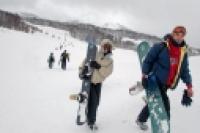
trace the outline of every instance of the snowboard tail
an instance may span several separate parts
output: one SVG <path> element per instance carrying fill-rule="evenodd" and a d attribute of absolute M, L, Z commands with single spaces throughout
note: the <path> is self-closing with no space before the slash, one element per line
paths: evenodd
<path fill-rule="evenodd" d="M 155 77 L 150 77 L 149 82 L 149 87 L 147 91 L 146 89 L 147 99 L 148 107 L 150 112 L 150 116 L 152 127 L 152 132 L 155 133 L 170 133 L 170 124 L 169 117 L 166 111 L 163 101 L 158 85 L 157 85 Z"/>

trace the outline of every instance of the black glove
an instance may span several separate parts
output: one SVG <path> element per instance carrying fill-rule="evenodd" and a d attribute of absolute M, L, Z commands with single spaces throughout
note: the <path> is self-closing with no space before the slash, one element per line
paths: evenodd
<path fill-rule="evenodd" d="M 100 69 L 101 67 L 102 66 L 95 61 L 91 61 L 90 63 L 90 67 L 97 69 Z"/>
<path fill-rule="evenodd" d="M 187 91 L 188 90 L 184 90 L 184 92 L 181 103 L 182 105 L 187 107 L 190 106 L 191 106 L 192 101 L 191 97 L 188 96 Z"/>
<path fill-rule="evenodd" d="M 143 88 L 147 89 L 148 87 L 148 78 L 144 76 L 142 76 L 142 84 Z"/>
<path fill-rule="evenodd" d="M 89 69 L 87 65 L 85 65 L 83 69 L 81 74 L 83 75 L 87 75 L 89 73 Z"/>

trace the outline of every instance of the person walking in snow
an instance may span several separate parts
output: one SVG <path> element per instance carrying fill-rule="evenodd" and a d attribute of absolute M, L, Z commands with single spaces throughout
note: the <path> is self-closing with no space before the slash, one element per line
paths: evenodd
<path fill-rule="evenodd" d="M 60 50 L 64 49 L 63 48 L 63 44 L 60 44 Z"/>
<path fill-rule="evenodd" d="M 55 63 L 55 58 L 53 53 L 50 53 L 49 57 L 47 61 L 49 66 L 49 69 L 52 69 L 53 67 L 54 61 Z"/>
<path fill-rule="evenodd" d="M 61 68 L 64 70 L 66 70 L 67 60 L 69 63 L 69 52 L 68 54 L 66 50 L 64 50 L 64 51 L 61 55 L 60 60 L 61 64 Z"/>
<path fill-rule="evenodd" d="M 162 42 L 158 44 L 155 44 L 150 50 L 147 56 L 144 61 L 142 68 L 142 74 L 143 72 L 142 80 L 142 84 L 144 88 L 148 88 L 148 79 L 149 75 L 157 77 L 156 78 L 156 80 L 160 90 L 165 108 L 169 118 L 170 118 L 170 104 L 169 99 L 167 95 L 167 91 L 171 89 L 172 90 L 176 88 L 180 80 L 180 79 L 185 83 L 187 87 L 184 91 L 183 97 L 181 102 L 183 106 L 190 106 L 192 102 L 193 91 L 192 86 L 192 80 L 189 68 L 188 56 L 187 49 L 187 45 L 184 39 L 186 35 L 186 28 L 182 26 L 178 26 L 173 29 L 172 33 L 165 36 L 165 42 Z M 149 113 L 148 106 L 147 104 L 142 110 L 139 115 L 136 121 L 137 125 L 143 130 L 147 130 L 148 128 L 147 124 L 146 123 L 149 117 Z"/>
<path fill-rule="evenodd" d="M 96 59 L 95 61 L 91 61 L 90 66 L 90 67 L 94 68 L 93 76 L 89 77 L 88 76 L 83 74 L 86 69 L 88 69 L 86 65 L 85 67 L 85 61 L 83 61 L 83 62 L 79 68 L 79 73 L 80 77 L 82 80 L 86 79 L 91 78 L 91 82 L 90 87 L 91 85 L 90 91 L 88 104 L 88 108 L 87 121 L 89 128 L 94 129 L 96 128 L 96 123 L 95 125 L 97 110 L 99 105 L 101 93 L 102 83 L 112 72 L 113 70 L 112 48 L 112 42 L 108 39 L 104 39 L 101 43 L 101 47 L 99 51 L 97 53 Z"/>

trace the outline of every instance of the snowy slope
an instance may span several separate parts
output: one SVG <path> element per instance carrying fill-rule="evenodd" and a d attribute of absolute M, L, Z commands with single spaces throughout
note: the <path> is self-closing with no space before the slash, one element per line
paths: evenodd
<path fill-rule="evenodd" d="M 42 34 L 27 34 L 0 28 L 0 58 L 1 62 L 0 69 L 0 133 L 86 133 L 89 131 L 85 126 L 81 127 L 76 127 L 75 122 L 76 112 L 78 104 L 69 100 L 68 96 L 79 91 L 81 86 L 81 82 L 78 78 L 78 67 L 85 55 L 86 47 L 86 43 L 74 39 L 67 35 L 66 49 L 71 53 L 71 57 L 67 72 L 59 69 L 57 61 L 53 70 L 49 70 L 47 66 L 47 58 L 50 52 L 52 51 L 56 53 L 56 62 L 59 58 L 60 51 L 56 50 L 63 41 L 64 36 L 66 33 L 64 31 L 47 28 L 42 28 L 49 33 L 48 35 Z M 140 133 L 141 131 L 137 127 L 134 122 L 140 110 L 144 104 L 140 97 L 144 94 L 133 97 L 128 95 L 128 88 L 141 77 L 138 59 L 136 54 L 133 51 L 117 49 L 114 52 L 115 67 L 113 75 L 107 79 L 103 86 L 102 95 L 97 124 L 99 125 L 99 133 L 109 133 L 113 132 L 122 133 Z M 195 93 L 194 102 L 193 106 L 190 108 L 185 108 L 180 105 L 180 101 L 184 87 L 182 83 L 175 92 L 169 92 L 172 106 L 172 133 L 199 133 L 198 122 L 200 118 L 199 114 L 200 112 L 200 89 L 200 84 L 198 72 L 198 66 L 200 63 L 199 57 L 193 57 L 190 60 L 193 77 Z M 52 34 L 55 34 L 56 38 L 52 38 Z M 150 133 L 150 131 L 145 132 Z"/>

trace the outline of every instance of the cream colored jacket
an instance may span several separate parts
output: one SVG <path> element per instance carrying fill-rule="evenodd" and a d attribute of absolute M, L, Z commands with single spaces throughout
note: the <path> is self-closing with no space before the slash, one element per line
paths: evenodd
<path fill-rule="evenodd" d="M 105 57 L 103 53 L 101 50 L 98 52 L 97 53 L 96 58 L 97 64 L 98 62 L 101 66 L 101 68 L 99 69 L 95 69 L 92 76 L 91 82 L 95 84 L 98 83 L 102 83 L 108 76 L 112 74 L 113 70 L 113 62 L 112 55 L 111 53 L 106 55 Z M 79 73 L 82 73 L 85 63 L 85 59 L 81 65 L 80 65 L 79 69 Z"/>

